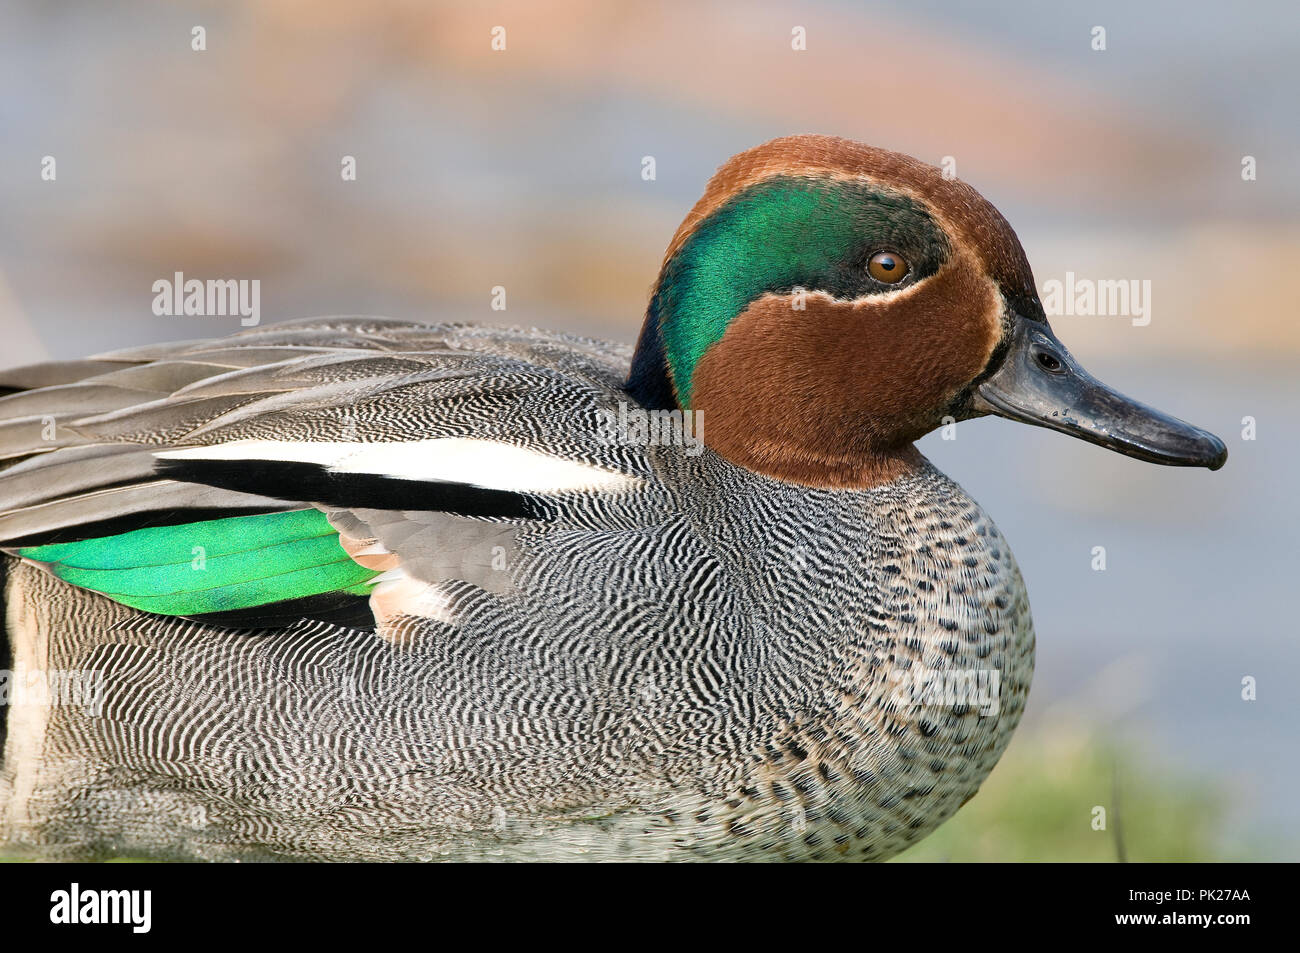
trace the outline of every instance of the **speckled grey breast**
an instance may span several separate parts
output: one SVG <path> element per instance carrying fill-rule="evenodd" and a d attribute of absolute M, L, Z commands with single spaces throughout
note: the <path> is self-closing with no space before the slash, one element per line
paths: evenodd
<path fill-rule="evenodd" d="M 517 416 L 543 445 L 577 455 L 613 461 L 642 480 L 633 493 L 564 497 L 549 520 L 489 521 L 496 539 L 503 521 L 513 529 L 497 586 L 450 578 L 437 582 L 447 608 L 436 617 L 406 617 L 377 632 L 306 622 L 278 632 L 235 631 L 139 613 L 10 561 L 8 608 L 17 664 L 95 671 L 103 679 L 99 711 L 72 705 L 14 711 L 0 787 L 0 833 L 13 844 L 67 857 L 118 851 L 217 859 L 276 857 L 391 859 L 885 859 L 932 830 L 974 793 L 1001 754 L 1023 710 L 1033 667 L 1033 635 L 1025 592 L 1010 551 L 987 516 L 953 483 L 932 468 L 871 491 L 817 491 L 758 477 L 712 455 L 666 446 L 593 450 L 583 428 L 594 388 L 613 402 L 622 351 L 550 337 L 542 348 L 580 350 L 587 376 L 569 374 L 577 415 Z M 435 430 L 462 425 L 433 411 Z M 464 421 L 482 410 L 459 404 Z M 487 416 L 497 434 L 509 424 Z"/>

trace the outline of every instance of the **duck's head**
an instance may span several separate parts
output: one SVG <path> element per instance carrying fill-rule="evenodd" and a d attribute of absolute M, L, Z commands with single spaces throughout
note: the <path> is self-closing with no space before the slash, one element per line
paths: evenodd
<path fill-rule="evenodd" d="M 1029 266 L 1015 233 L 998 211 L 969 186 L 907 156 L 833 137 L 799 136 L 778 139 L 734 157 L 719 170 L 674 237 L 667 251 L 638 345 L 627 389 L 647 407 L 700 411 L 704 442 L 728 460 L 761 473 L 810 486 L 863 487 L 894 479 L 920 460 L 912 442 L 946 422 L 991 414 L 1051 428 L 1154 463 L 1219 468 L 1226 458 L 1226 446 L 1211 434 L 1124 397 L 1088 375 L 1051 332 Z"/>

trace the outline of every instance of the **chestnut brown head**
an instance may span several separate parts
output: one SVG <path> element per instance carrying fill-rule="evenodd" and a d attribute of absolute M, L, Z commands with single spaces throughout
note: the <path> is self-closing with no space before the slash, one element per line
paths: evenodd
<path fill-rule="evenodd" d="M 945 422 L 993 413 L 1058 429 L 1154 462 L 1218 467 L 1227 453 L 1218 438 L 1122 397 L 1087 376 L 1051 332 L 1034 288 L 1032 273 L 1015 233 L 997 210 L 970 187 L 911 157 L 827 136 L 781 138 L 734 157 L 719 170 L 669 245 L 642 332 L 627 389 L 646 406 L 700 411 L 706 445 L 732 462 L 783 480 L 816 486 L 864 487 L 892 479 L 920 460 L 912 442 Z"/>

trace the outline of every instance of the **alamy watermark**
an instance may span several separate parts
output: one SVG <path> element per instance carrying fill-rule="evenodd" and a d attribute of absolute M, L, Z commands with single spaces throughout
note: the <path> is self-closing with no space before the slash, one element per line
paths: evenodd
<path fill-rule="evenodd" d="M 1130 317 L 1133 326 L 1147 326 L 1151 320 L 1151 279 L 1100 279 L 1078 278 L 1073 271 L 1066 271 L 1064 281 L 1053 279 L 1043 283 L 1041 298 L 1046 314 L 1050 317 L 1061 316 L 1111 316 Z"/>
<path fill-rule="evenodd" d="M 128 889 L 83 889 L 78 882 L 72 882 L 67 890 L 54 890 L 50 896 L 51 907 L 49 917 L 51 923 L 57 925 L 93 924 L 98 925 L 129 925 L 135 934 L 150 933 L 152 896 L 151 890 Z"/>
<path fill-rule="evenodd" d="M 921 707 L 951 708 L 964 707 L 978 710 L 981 716 L 996 716 L 1000 710 L 1000 671 L 996 669 L 931 669 L 915 666 L 908 669 L 896 669 L 889 674 L 893 687 L 889 699 L 902 710 Z"/>
<path fill-rule="evenodd" d="M 102 671 L 97 669 L 87 670 L 33 669 L 21 673 L 8 670 L 0 670 L 0 706 L 22 706 L 41 707 L 74 706 L 81 707 L 87 715 L 98 716 L 102 711 L 104 690 Z"/>
<path fill-rule="evenodd" d="M 152 306 L 153 313 L 158 316 L 239 316 L 241 325 L 247 327 L 260 324 L 260 279 L 186 279 L 182 272 L 175 272 L 172 279 L 157 279 L 151 287 L 155 295 Z"/>
<path fill-rule="evenodd" d="M 601 443 L 608 446 L 683 446 L 685 455 L 695 457 L 704 449 L 702 412 L 697 410 L 652 410 L 631 406 L 621 400 L 617 410 L 602 407 L 597 409 L 597 436 Z"/>

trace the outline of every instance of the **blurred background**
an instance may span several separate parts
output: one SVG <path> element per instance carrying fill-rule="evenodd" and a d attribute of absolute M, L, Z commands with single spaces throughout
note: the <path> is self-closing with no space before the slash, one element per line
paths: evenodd
<path fill-rule="evenodd" d="M 155 317 L 152 282 L 173 276 L 260 279 L 263 322 L 339 312 L 534 325 L 633 340 L 666 243 L 716 167 L 731 154 L 778 135 L 810 131 L 843 135 L 940 163 L 947 156 L 1015 225 L 1040 283 L 1076 277 L 1151 281 L 1150 324 L 1136 327 L 1127 316 L 1054 317 L 1059 337 L 1102 380 L 1225 437 L 1231 458 L 1220 473 L 1155 468 L 1043 431 L 990 419 L 960 424 L 955 440 L 927 437 L 922 449 L 987 508 L 1015 548 L 1031 593 L 1038 635 L 1038 670 L 1025 723 L 985 788 L 955 819 L 903 859 L 1300 859 L 1300 643 L 1297 639 L 1298 312 L 1300 13 L 1290 0 L 1256 3 L 1243 10 L 1092 0 L 1087 4 L 894 2 L 471 3 L 292 1 L 91 3 L 2 0 L 0 12 L 0 363 L 7 365 L 239 330 L 238 318 Z M 492 287 L 508 289 L 506 313 L 490 310 Z M 1110 810 L 1108 831 L 1091 829 L 1095 805 Z M 340 176 L 343 156 L 356 157 L 356 181 Z M 55 157 L 57 179 L 41 179 L 43 157 Z M 1244 678 L 1257 680 L 1257 700 L 1242 700 Z M 495 26 L 505 27 L 505 51 L 491 49 Z M 204 27 L 206 50 L 192 50 L 194 26 Z M 1254 157 L 1255 180 L 1242 179 L 1244 156 Z M 1105 547 L 1106 570 L 1094 570 L 1094 547 Z M 796 26 L 804 28 L 806 50 L 791 49 Z M 1245 417 L 1254 418 L 1257 439 L 1242 439 Z"/>

